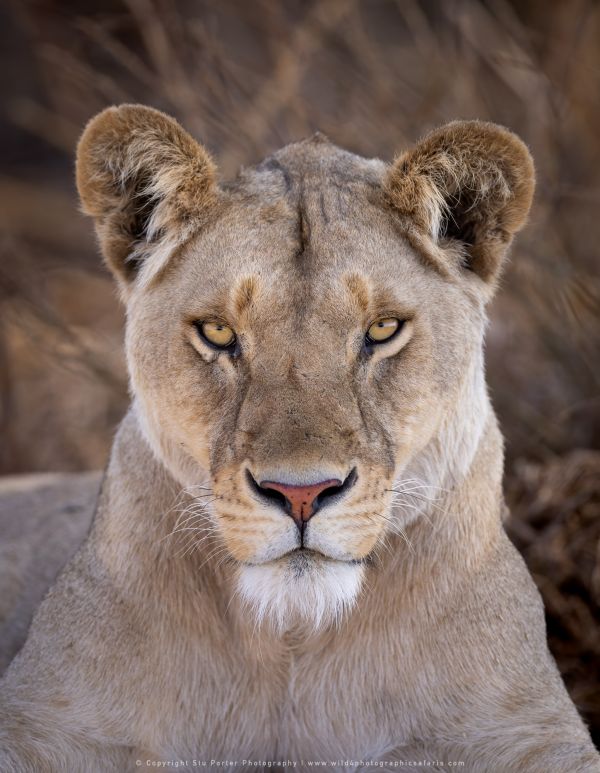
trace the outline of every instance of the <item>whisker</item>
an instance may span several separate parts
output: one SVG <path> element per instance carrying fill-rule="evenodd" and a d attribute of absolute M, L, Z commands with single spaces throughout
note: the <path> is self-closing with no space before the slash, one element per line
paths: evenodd
<path fill-rule="evenodd" d="M 227 553 L 228 551 L 227 547 L 223 545 L 219 545 L 212 551 L 209 554 L 201 564 L 199 565 L 198 570 L 202 569 L 209 561 L 218 555 L 222 553 Z"/>
<path fill-rule="evenodd" d="M 404 496 L 411 497 L 426 503 L 440 512 L 445 514 L 447 512 L 447 508 L 441 506 L 434 501 L 428 498 L 421 496 L 417 494 L 408 494 Z M 411 507 L 411 503 L 399 499 L 402 494 L 397 491 L 391 499 Z M 419 509 L 423 512 L 423 508 L 418 508 L 413 505 L 413 509 Z"/>
<path fill-rule="evenodd" d="M 414 547 L 412 543 L 406 534 L 406 533 L 403 529 L 399 528 L 398 529 L 397 531 L 404 540 L 409 548 L 410 552 L 415 556 L 415 552 Z"/>

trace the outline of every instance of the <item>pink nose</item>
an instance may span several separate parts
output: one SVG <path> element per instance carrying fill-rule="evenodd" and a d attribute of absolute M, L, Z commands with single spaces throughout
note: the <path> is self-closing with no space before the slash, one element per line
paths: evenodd
<path fill-rule="evenodd" d="M 320 494 L 327 489 L 337 489 L 342 486 L 342 482 L 337 479 L 329 479 L 310 485 L 293 485 L 269 481 L 262 481 L 259 486 L 263 489 L 271 489 L 281 494 L 285 499 L 288 505 L 290 515 L 299 523 L 308 521 L 316 511 L 317 500 Z"/>

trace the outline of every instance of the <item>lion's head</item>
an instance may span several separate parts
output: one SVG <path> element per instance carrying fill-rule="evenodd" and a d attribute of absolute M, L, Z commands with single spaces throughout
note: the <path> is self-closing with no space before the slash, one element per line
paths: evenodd
<path fill-rule="evenodd" d="M 258 610 L 283 622 L 295 613 L 316 621 L 334 615 L 357 597 L 366 563 L 384 540 L 420 513 L 419 486 L 438 485 L 468 469 L 489 412 L 483 377 L 482 352 L 486 303 L 492 293 L 508 244 L 525 219 L 531 202 L 534 175 L 530 155 L 522 142 L 507 130 L 481 122 L 455 122 L 435 132 L 390 165 L 344 152 L 320 136 L 288 146 L 228 184 L 219 184 L 211 157 L 174 120 L 148 107 L 124 106 L 106 110 L 89 123 L 79 145 L 77 179 L 84 210 L 94 217 L 103 253 L 120 283 L 127 307 L 126 348 L 135 403 L 147 441 L 175 478 L 187 488 L 210 480 L 212 516 L 229 557 L 237 563 L 238 589 Z M 399 485 L 416 498 L 394 502 Z"/>

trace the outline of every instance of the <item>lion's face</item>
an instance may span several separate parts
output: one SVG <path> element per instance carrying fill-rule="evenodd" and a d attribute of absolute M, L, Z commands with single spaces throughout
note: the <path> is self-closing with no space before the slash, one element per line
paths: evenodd
<path fill-rule="evenodd" d="M 296 612 L 317 622 L 353 602 L 360 588 L 366 562 L 399 526 L 393 488 L 461 407 L 459 402 L 480 366 L 484 321 L 482 279 L 436 265 L 442 250 L 425 257 L 400 227 L 384 187 L 388 165 L 357 158 L 318 139 L 287 147 L 268 162 L 246 173 L 221 193 L 210 220 L 164 258 L 164 247 L 146 247 L 144 267 L 127 292 L 127 353 L 135 398 L 148 440 L 176 478 L 206 505 L 223 547 L 221 555 L 236 563 L 239 591 L 261 614 L 269 612 L 283 624 Z M 159 271 L 153 263 L 153 250 L 163 249 Z"/>
<path fill-rule="evenodd" d="M 313 575 L 330 578 L 344 595 L 354 595 L 365 561 L 393 528 L 392 487 L 404 468 L 428 442 L 446 411 L 454 404 L 456 392 L 482 339 L 481 312 L 470 296 L 426 266 L 394 228 L 391 217 L 363 178 L 383 171 L 377 166 L 363 167 L 338 150 L 309 143 L 277 161 L 302 189 L 302 199 L 286 189 L 282 170 L 255 172 L 238 190 L 228 209 L 213 226 L 190 242 L 155 286 L 137 291 L 129 303 L 127 347 L 135 392 L 155 445 L 183 482 L 194 485 L 209 471 L 214 518 L 229 555 L 240 564 L 247 593 L 253 583 L 304 595 Z M 262 487 L 264 482 L 303 487 L 329 481 L 309 519 L 294 518 L 291 505 L 277 489 Z M 388 340 L 373 340 L 367 331 L 381 320 L 398 320 Z M 222 350 L 203 335 L 202 322 L 221 322 Z M 327 174 L 314 174 L 309 162 L 316 155 L 330 164 Z M 353 183 L 332 179 L 337 166 L 352 174 Z"/>

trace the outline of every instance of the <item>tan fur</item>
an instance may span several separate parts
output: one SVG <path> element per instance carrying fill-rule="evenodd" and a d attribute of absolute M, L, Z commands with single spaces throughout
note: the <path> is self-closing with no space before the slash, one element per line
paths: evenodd
<path fill-rule="evenodd" d="M 533 187 L 533 168 L 526 147 L 508 131 L 474 121 L 441 128 L 393 165 L 361 159 L 337 148 L 321 136 L 290 146 L 218 189 L 207 154 L 170 119 L 149 109 L 128 106 L 107 111 L 90 123 L 79 145 L 78 182 L 84 208 L 94 216 L 105 255 L 122 284 L 127 302 L 127 353 L 134 403 L 115 440 L 92 532 L 37 612 L 26 643 L 4 676 L 0 709 L 0 769 L 28 771 L 124 771 L 151 762 L 185 759 L 249 761 L 326 760 L 343 769 L 368 769 L 375 762 L 462 761 L 467 771 L 598 772 L 600 760 L 548 654 L 540 597 L 501 525 L 502 441 L 485 388 L 482 351 L 486 304 L 510 239 L 525 220 Z M 313 516 L 305 532 L 307 550 L 298 553 L 299 533 L 291 518 L 258 497 L 245 476 L 305 484 L 345 476 L 355 467 L 356 485 Z M 201 341 L 193 322 L 223 320 L 237 332 L 237 356 L 216 352 Z M 375 319 L 392 316 L 406 321 L 398 337 L 369 353 L 363 347 L 365 331 Z M 144 218 L 133 217 L 142 199 Z"/>

